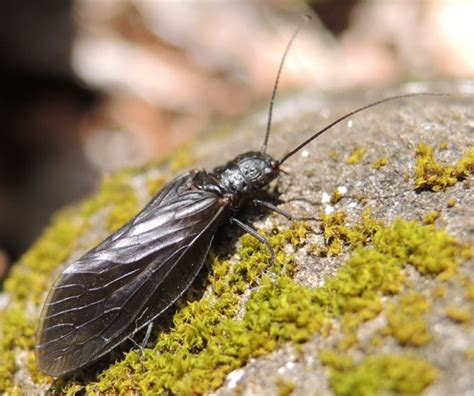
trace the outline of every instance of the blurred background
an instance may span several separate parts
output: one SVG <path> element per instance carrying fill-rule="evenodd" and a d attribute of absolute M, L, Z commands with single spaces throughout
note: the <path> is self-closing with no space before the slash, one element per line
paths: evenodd
<path fill-rule="evenodd" d="M 8 267 L 23 253 L 39 234 L 54 211 L 91 193 L 103 175 L 126 166 L 141 164 L 164 154 L 210 127 L 220 119 L 241 114 L 268 101 L 283 50 L 303 14 L 310 14 L 313 18 L 302 31 L 290 53 L 281 80 L 281 90 L 309 86 L 325 91 L 362 86 L 382 86 L 409 79 L 474 78 L 474 0 L 373 0 L 317 0 L 302 2 L 277 0 L 255 1 L 210 1 L 206 2 L 141 0 L 17 0 L 0 2 L 0 279 L 8 272 Z"/>

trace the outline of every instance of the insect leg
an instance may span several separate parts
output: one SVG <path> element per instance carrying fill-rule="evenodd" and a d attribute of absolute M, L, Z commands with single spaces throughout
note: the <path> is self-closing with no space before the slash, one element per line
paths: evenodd
<path fill-rule="evenodd" d="M 147 327 L 147 329 L 144 337 L 141 343 L 141 347 L 144 348 L 147 344 L 149 340 L 153 326 L 153 322 L 150 322 Z"/>
<path fill-rule="evenodd" d="M 270 252 L 271 254 L 271 264 L 273 265 L 275 262 L 275 253 L 273 248 L 267 239 L 259 234 L 258 233 L 257 231 L 239 220 L 231 216 L 230 220 L 231 224 L 234 224 L 238 226 L 246 232 L 253 236 L 254 237 L 262 243 L 264 243 Z"/>
<path fill-rule="evenodd" d="M 153 322 L 150 322 L 147 327 L 145 335 L 142 341 L 142 342 L 139 343 L 132 338 L 134 337 L 129 337 L 129 338 L 132 342 L 140 351 L 141 357 L 144 358 L 144 349 L 146 346 L 149 340 L 153 326 Z"/>
<path fill-rule="evenodd" d="M 262 201 L 258 199 L 254 199 L 252 202 L 257 206 L 264 207 L 281 215 L 285 217 L 290 220 L 297 221 L 320 221 L 320 219 L 311 216 L 309 217 L 305 217 L 295 216 L 288 212 L 268 202 Z"/>

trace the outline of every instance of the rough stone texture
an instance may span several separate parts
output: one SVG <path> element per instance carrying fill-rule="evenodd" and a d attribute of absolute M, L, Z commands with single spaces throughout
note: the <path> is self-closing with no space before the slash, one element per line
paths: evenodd
<path fill-rule="evenodd" d="M 447 142 L 449 149 L 435 152 L 438 159 L 447 163 L 455 163 L 467 148 L 474 146 L 474 112 L 473 103 L 474 83 L 469 80 L 455 83 L 448 82 L 405 84 L 392 89 L 365 91 L 356 91 L 328 96 L 311 91 L 301 92 L 277 100 L 269 152 L 278 158 L 314 130 L 322 127 L 331 120 L 364 104 L 391 95 L 416 91 L 450 93 L 448 97 L 419 97 L 390 102 L 357 115 L 333 128 L 285 164 L 288 175 L 281 175 L 278 186 L 283 201 L 290 201 L 294 198 L 303 198 L 320 205 L 324 192 L 330 194 L 339 187 L 347 188 L 346 198 L 335 205 L 334 209 L 343 210 L 355 220 L 362 208 L 355 197 L 364 196 L 376 216 L 390 222 L 397 218 L 421 220 L 426 213 L 432 210 L 441 210 L 442 216 L 436 223 L 461 241 L 473 243 L 474 239 L 474 194 L 467 184 L 459 183 L 442 193 L 415 192 L 413 176 L 416 146 L 421 141 L 436 147 Z M 243 368 L 231 373 L 217 395 L 233 395 L 237 386 L 242 395 L 277 394 L 276 384 L 279 379 L 297 384 L 292 395 L 331 394 L 325 370 L 317 360 L 317 350 L 334 344 L 337 334 L 327 339 L 317 337 L 309 342 L 297 354 L 290 345 L 267 356 L 251 361 Z M 441 377 L 425 391 L 427 395 L 465 394 L 469 391 L 474 392 L 474 360 L 465 360 L 463 352 L 474 345 L 474 334 L 472 323 L 467 328 L 446 319 L 444 311 L 447 306 L 461 302 L 463 291 L 449 287 L 447 297 L 431 311 L 428 321 L 435 340 L 416 352 L 442 370 Z M 266 114 L 264 109 L 241 126 L 231 135 L 232 143 L 215 142 L 218 159 L 214 162 L 213 154 L 207 154 L 210 166 L 249 148 L 248 141 L 255 142 L 253 148 L 258 148 L 258 138 L 264 128 Z M 346 257 L 342 255 L 336 258 L 313 258 L 302 248 L 296 255 L 300 268 L 296 280 L 313 287 L 321 285 L 326 277 L 334 274 Z M 299 201 L 282 205 L 292 213 L 303 215 L 315 209 L 313 205 Z M 432 290 L 431 281 L 411 270 L 410 274 L 419 292 Z M 344 159 L 357 147 L 365 148 L 366 154 L 358 165 L 346 165 Z M 382 316 L 363 325 L 360 332 L 369 335 L 385 324 L 386 319 Z M 372 168 L 371 163 L 381 157 L 387 157 L 388 165 L 378 170 Z M 385 353 L 399 352 L 403 349 L 394 343 L 382 346 Z M 472 278 L 474 267 L 472 260 L 460 270 Z M 274 216 L 255 225 L 262 227 L 283 219 Z M 447 210 L 447 202 L 450 197 L 456 197 L 458 204 Z M 321 210 L 332 210 L 327 203 Z M 338 158 L 329 156 L 334 150 Z M 403 180 L 405 175 L 411 176 L 408 181 Z"/>
<path fill-rule="evenodd" d="M 285 163 L 284 171 L 277 184 L 281 200 L 286 202 L 281 207 L 296 215 L 333 210 L 345 210 L 349 220 L 356 219 L 363 209 L 359 197 L 364 196 L 366 205 L 373 208 L 374 215 L 389 223 L 397 217 L 420 220 L 430 210 L 441 210 L 441 217 L 436 223 L 462 242 L 474 242 L 474 195 L 468 183 L 458 183 L 443 193 L 415 192 L 413 177 L 416 147 L 420 141 L 436 147 L 447 142 L 447 149 L 435 152 L 438 158 L 449 163 L 457 161 L 468 148 L 474 145 L 474 114 L 473 105 L 474 83 L 469 81 L 454 82 L 410 83 L 387 89 L 361 90 L 328 95 L 309 90 L 278 97 L 268 152 L 278 158 L 303 139 L 335 118 L 360 106 L 384 97 L 417 91 L 450 93 L 445 97 L 423 96 L 390 102 L 363 112 L 336 126 Z M 237 390 L 243 395 L 278 394 L 278 381 L 295 383 L 294 395 L 332 394 L 328 379 L 328 371 L 319 362 L 318 351 L 335 343 L 340 336 L 336 329 L 326 338 L 315 337 L 297 350 L 290 344 L 271 354 L 250 361 L 244 367 L 229 374 L 225 383 L 215 394 L 234 395 Z M 463 354 L 466 349 L 474 347 L 473 324 L 459 325 L 445 318 L 445 308 L 462 300 L 463 290 L 448 281 L 446 297 L 433 304 L 427 319 L 435 341 L 412 352 L 434 364 L 442 373 L 426 391 L 428 395 L 463 394 L 474 389 L 474 359 L 466 359 Z M 266 122 L 266 109 L 262 109 L 231 128 L 223 125 L 190 148 L 191 157 L 195 158 L 195 166 L 209 169 L 242 152 L 259 148 Z M 347 257 L 343 254 L 332 258 L 316 258 L 307 253 L 308 246 L 322 239 L 316 232 L 304 247 L 295 253 L 299 268 L 296 280 L 313 288 L 322 285 L 326 277 L 334 274 Z M 381 315 L 359 327 L 359 338 L 364 339 L 383 326 L 386 319 Z M 426 292 L 431 291 L 433 280 L 408 271 L 417 291 Z M 283 224 L 288 221 L 276 214 L 255 219 L 253 225 L 258 228 L 270 228 L 276 222 Z M 344 199 L 333 206 L 321 203 L 324 193 L 330 194 L 339 187 L 347 189 Z M 358 147 L 365 149 L 366 153 L 359 164 L 347 165 L 344 160 Z M 100 214 L 91 222 L 98 230 L 83 237 L 92 240 L 103 237 L 103 221 Z M 398 352 L 404 348 L 389 340 L 381 349 L 384 353 Z M 16 375 L 15 380 L 19 387 L 32 388 L 31 380 L 25 375 Z M 132 182 L 139 197 L 145 188 L 146 180 L 136 176 Z M 473 279 L 474 267 L 472 259 L 459 270 Z M 381 157 L 386 157 L 389 163 L 378 171 L 371 164 Z M 455 196 L 458 201 L 455 207 L 447 209 L 448 198 Z M 45 389 L 43 385 L 36 388 L 38 392 Z M 355 354 L 364 355 L 359 349 Z"/>

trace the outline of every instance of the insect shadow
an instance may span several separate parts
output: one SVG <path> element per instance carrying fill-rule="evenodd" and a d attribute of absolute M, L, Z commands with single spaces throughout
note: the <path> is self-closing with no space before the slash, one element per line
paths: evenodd
<path fill-rule="evenodd" d="M 37 333 L 36 362 L 42 372 L 57 377 L 69 376 L 103 359 L 114 350 L 146 329 L 145 335 L 149 336 L 154 322 L 161 328 L 165 326 L 176 302 L 185 295 L 195 282 L 202 269 L 212 243 L 224 224 L 231 223 L 266 245 L 271 257 L 271 263 L 275 262 L 275 254 L 269 240 L 236 216 L 249 204 L 272 211 L 293 220 L 294 216 L 274 204 L 259 197 L 281 173 L 281 165 L 308 144 L 340 122 L 359 112 L 388 101 L 419 95 L 434 95 L 421 93 L 395 96 L 377 101 L 345 114 L 310 136 L 277 160 L 267 153 L 274 101 L 283 65 L 290 47 L 302 25 L 301 24 L 290 39 L 280 63 L 271 98 L 267 125 L 260 151 L 250 151 L 239 155 L 222 166 L 218 166 L 210 172 L 195 169 L 184 173 L 169 181 L 134 218 L 80 258 L 66 266 L 52 287 L 44 304 Z"/>

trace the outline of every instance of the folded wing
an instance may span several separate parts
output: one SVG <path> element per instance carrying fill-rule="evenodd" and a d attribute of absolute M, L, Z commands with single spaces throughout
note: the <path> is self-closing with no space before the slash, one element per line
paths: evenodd
<path fill-rule="evenodd" d="M 228 216 L 229 209 L 225 201 L 216 194 L 190 188 L 191 173 L 189 173 L 175 179 L 164 187 L 142 212 L 119 230 L 65 269 L 50 292 L 42 312 L 38 333 L 37 360 L 41 370 L 55 376 L 63 375 L 88 365 L 102 356 L 158 316 L 169 307 L 184 293 L 200 271 L 216 230 Z"/>

